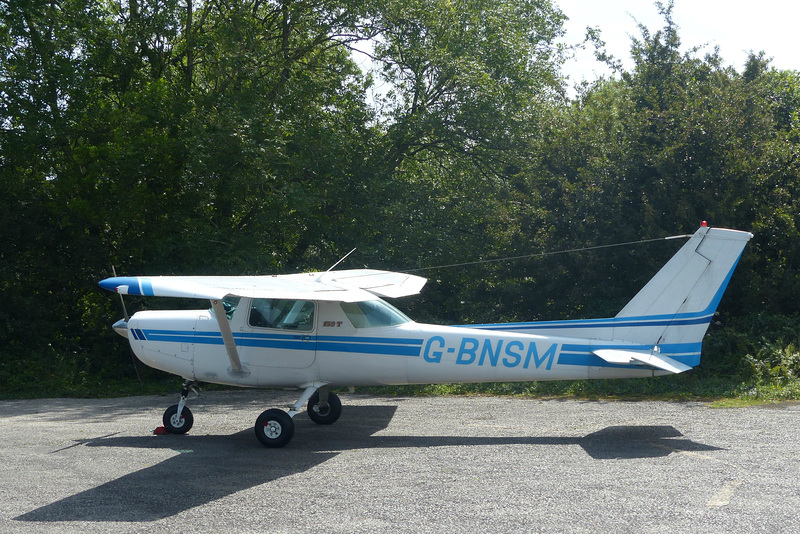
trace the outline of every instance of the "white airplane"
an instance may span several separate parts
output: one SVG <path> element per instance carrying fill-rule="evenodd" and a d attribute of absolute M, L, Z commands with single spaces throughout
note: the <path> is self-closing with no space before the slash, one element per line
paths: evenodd
<path fill-rule="evenodd" d="M 342 414 L 341 400 L 330 389 L 342 387 L 431 383 L 466 383 L 640 377 L 685 372 L 700 363 L 702 340 L 751 233 L 702 226 L 628 304 L 614 318 L 463 326 L 442 326 L 416 323 L 382 299 L 418 294 L 427 280 L 410 274 L 373 270 L 347 270 L 271 276 L 204 276 L 116 277 L 102 280 L 99 286 L 120 294 L 209 299 L 210 309 L 187 311 L 141 311 L 115 324 L 114 329 L 128 340 L 135 355 L 147 365 L 185 378 L 179 402 L 167 409 L 162 419 L 167 432 L 183 434 L 193 426 L 193 416 L 185 402 L 196 381 L 247 387 L 299 388 L 303 392 L 288 412 L 278 409 L 265 410 L 255 421 L 255 434 L 266 447 L 283 447 L 294 435 L 293 417 L 307 404 L 307 415 L 318 424 L 333 424 Z"/>

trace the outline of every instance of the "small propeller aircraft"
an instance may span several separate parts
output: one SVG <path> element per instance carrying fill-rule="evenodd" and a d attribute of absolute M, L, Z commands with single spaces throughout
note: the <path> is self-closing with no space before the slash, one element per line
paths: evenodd
<path fill-rule="evenodd" d="M 299 388 L 303 392 L 289 411 L 268 408 L 255 421 L 255 435 L 265 447 L 284 447 L 294 435 L 293 417 L 305 406 L 310 419 L 322 425 L 335 423 L 343 411 L 340 399 L 331 389 L 340 387 L 434 383 L 466 383 L 638 377 L 680 373 L 699 364 L 703 337 L 751 233 L 709 227 L 704 224 L 614 318 L 459 326 L 441 326 L 416 323 L 383 299 L 419 294 L 427 279 L 404 273 L 362 269 L 268 276 L 204 276 L 114 277 L 100 281 L 100 287 L 120 294 L 205 299 L 210 300 L 210 309 L 190 311 L 140 311 L 112 327 L 128 340 L 135 355 L 148 366 L 181 376 L 185 380 L 178 403 L 166 409 L 162 420 L 169 433 L 187 433 L 194 421 L 186 402 L 197 381 L 247 387 Z"/>

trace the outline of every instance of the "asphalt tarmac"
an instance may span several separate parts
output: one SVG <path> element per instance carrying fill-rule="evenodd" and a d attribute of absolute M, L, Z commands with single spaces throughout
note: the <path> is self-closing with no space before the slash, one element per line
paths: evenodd
<path fill-rule="evenodd" d="M 248 390 L 206 393 L 190 404 L 196 422 L 188 435 L 153 435 L 165 408 L 178 398 L 156 396 L 110 399 L 55 399 L 0 402 L 0 532 L 292 532 L 354 533 L 359 532 L 731 532 L 800 533 L 800 403 L 718 410 L 696 402 L 614 402 L 496 398 L 391 398 L 344 394 L 342 418 L 333 426 L 317 426 L 304 413 L 297 415 L 294 440 L 284 449 L 264 449 L 255 438 L 252 424 L 263 409 L 291 404 L 298 393 Z"/>

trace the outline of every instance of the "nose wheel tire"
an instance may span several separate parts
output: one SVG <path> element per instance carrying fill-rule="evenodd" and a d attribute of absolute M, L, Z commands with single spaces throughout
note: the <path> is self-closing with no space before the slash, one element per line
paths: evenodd
<path fill-rule="evenodd" d="M 169 407 L 164 413 L 162 419 L 164 427 L 169 433 L 176 434 L 184 434 L 190 430 L 193 424 L 193 416 L 188 407 L 184 406 L 180 416 L 177 415 L 178 409 L 178 404 Z"/>
<path fill-rule="evenodd" d="M 320 397 L 319 392 L 315 392 L 309 400 L 307 406 L 307 414 L 311 420 L 318 424 L 325 425 L 330 425 L 337 421 L 341 415 L 342 411 L 342 406 L 341 401 L 337 395 L 331 392 L 328 393 L 327 406 L 323 407 L 320 404 Z"/>
<path fill-rule="evenodd" d="M 274 448 L 282 447 L 289 443 L 293 436 L 294 432 L 294 424 L 292 418 L 284 411 L 277 409 L 271 409 L 263 412 L 257 419 L 255 425 L 255 433 L 257 438 L 264 446 Z"/>

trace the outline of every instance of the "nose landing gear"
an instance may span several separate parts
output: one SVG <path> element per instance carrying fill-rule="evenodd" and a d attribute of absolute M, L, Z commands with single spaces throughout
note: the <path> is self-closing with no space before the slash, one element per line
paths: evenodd
<path fill-rule="evenodd" d="M 194 396 L 193 398 L 197 398 L 199 394 L 194 386 L 192 381 L 187 380 L 184 383 L 180 399 L 178 404 L 170 406 L 164 413 L 162 419 L 164 427 L 169 433 L 176 434 L 184 434 L 188 432 L 193 425 L 193 415 L 189 409 L 185 404 L 191 392 Z"/>

